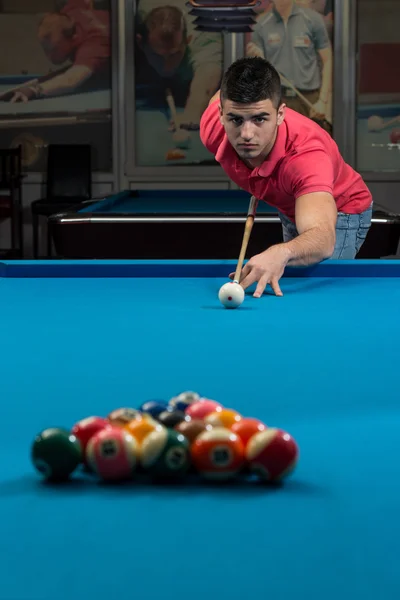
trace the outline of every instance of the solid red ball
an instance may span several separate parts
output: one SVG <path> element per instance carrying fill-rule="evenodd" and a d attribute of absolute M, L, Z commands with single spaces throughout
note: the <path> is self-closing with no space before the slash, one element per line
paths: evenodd
<path fill-rule="evenodd" d="M 390 136 L 390 140 L 392 144 L 400 144 L 400 128 L 396 128 L 392 130 Z"/>
<path fill-rule="evenodd" d="M 193 419 L 203 419 L 217 409 L 223 407 L 219 403 L 213 400 L 207 399 L 203 399 L 190 405 L 189 405 L 185 411 L 185 414 Z"/>
<path fill-rule="evenodd" d="M 72 428 L 71 432 L 80 442 L 84 452 L 90 439 L 97 433 L 103 429 L 111 427 L 110 422 L 106 419 L 96 416 L 91 416 L 77 422 Z"/>
<path fill-rule="evenodd" d="M 245 447 L 246 447 L 250 439 L 257 433 L 264 431 L 267 427 L 264 423 L 257 419 L 253 418 L 242 418 L 242 419 L 234 423 L 231 428 L 232 432 L 238 435 Z"/>
<path fill-rule="evenodd" d="M 297 444 L 293 437 L 288 433 L 280 429 L 272 428 L 268 428 L 261 432 L 257 433 L 250 439 L 246 448 L 246 458 L 250 471 L 257 474 L 262 480 L 270 482 L 279 481 L 283 479 L 293 472 L 297 464 L 299 451 Z"/>

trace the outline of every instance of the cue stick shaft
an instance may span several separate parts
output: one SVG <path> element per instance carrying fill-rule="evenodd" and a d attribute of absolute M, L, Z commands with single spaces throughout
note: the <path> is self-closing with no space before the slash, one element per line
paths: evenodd
<path fill-rule="evenodd" d="M 313 106 L 311 102 L 292 84 L 293 83 L 280 73 L 279 72 L 280 78 L 281 76 L 282 81 L 286 83 L 288 87 L 290 87 L 301 100 L 312 110 Z M 332 124 L 330 120 L 326 117 L 324 118 L 327 123 Z"/>
<path fill-rule="evenodd" d="M 251 195 L 248 211 L 242 243 L 241 249 L 234 278 L 234 282 L 240 283 L 240 276 L 247 249 L 248 244 L 253 226 L 258 203 L 258 199 Z"/>
<path fill-rule="evenodd" d="M 174 99 L 172 93 L 170 89 L 166 89 L 166 99 L 171 115 L 171 116 L 176 128 L 178 129 L 177 117 L 177 113 Z"/>

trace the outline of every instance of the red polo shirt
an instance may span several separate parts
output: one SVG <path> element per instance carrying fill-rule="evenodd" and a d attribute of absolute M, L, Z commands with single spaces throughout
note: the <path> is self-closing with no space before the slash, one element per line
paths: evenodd
<path fill-rule="evenodd" d="M 110 16 L 109 11 L 92 9 L 90 0 L 68 0 L 61 12 L 61 14 L 67 15 L 74 23 L 76 27 L 76 34 L 72 43 L 71 52 L 75 50 L 74 65 L 85 66 L 89 68 L 94 72 L 98 72 L 105 68 L 108 70 L 111 52 Z"/>
<path fill-rule="evenodd" d="M 294 221 L 295 217 L 295 199 L 310 192 L 329 192 L 335 199 L 338 211 L 353 214 L 361 213 L 371 205 L 372 197 L 366 185 L 359 174 L 354 171 L 343 159 L 336 144 L 330 135 L 310 119 L 288 108 L 286 110 L 285 120 L 278 129 L 278 135 L 272 150 L 264 162 L 258 167 L 251 169 L 240 159 L 228 140 L 224 128 L 219 119 L 219 100 L 215 100 L 203 113 L 200 125 L 200 137 L 206 148 L 210 151 L 233 182 L 259 199 L 273 206 Z"/>

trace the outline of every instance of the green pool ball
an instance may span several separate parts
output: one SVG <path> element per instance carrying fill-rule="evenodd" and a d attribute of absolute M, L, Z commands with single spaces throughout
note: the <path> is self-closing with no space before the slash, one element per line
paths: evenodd
<path fill-rule="evenodd" d="M 165 478 L 167 479 L 183 477 L 188 471 L 191 463 L 189 442 L 185 436 L 172 429 L 163 428 L 160 430 L 156 430 L 149 434 L 143 441 L 140 452 L 140 459 L 141 465 L 145 472 L 158 478 Z"/>
<path fill-rule="evenodd" d="M 66 481 L 82 461 L 83 457 L 82 449 L 79 440 L 66 429 L 58 428 L 50 428 L 43 431 L 35 437 L 31 450 L 31 460 L 36 470 L 48 481 Z"/>

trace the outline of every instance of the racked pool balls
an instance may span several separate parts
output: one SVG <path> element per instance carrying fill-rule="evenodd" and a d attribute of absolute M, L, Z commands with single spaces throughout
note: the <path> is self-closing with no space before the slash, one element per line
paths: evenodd
<path fill-rule="evenodd" d="M 71 430 L 71 433 L 77 437 L 81 444 L 83 452 L 85 450 L 87 445 L 91 437 L 99 431 L 105 428 L 108 428 L 112 426 L 110 422 L 106 419 L 99 417 L 95 416 L 91 416 L 81 420 L 74 425 Z"/>
<path fill-rule="evenodd" d="M 48 481 L 66 481 L 83 460 L 83 454 L 80 442 L 70 431 L 62 428 L 48 428 L 37 435 L 34 440 L 31 449 L 31 460 L 36 470 Z"/>
<path fill-rule="evenodd" d="M 124 407 L 113 410 L 107 417 L 107 418 L 112 424 L 117 426 L 124 427 L 126 424 L 135 419 L 141 419 L 142 415 L 140 411 L 136 409 L 128 407 Z"/>
<path fill-rule="evenodd" d="M 100 477 L 106 481 L 123 481 L 131 478 L 136 470 L 138 459 L 138 444 L 134 437 L 128 433 L 125 429 L 115 426 L 110 428 L 101 430 L 91 438 L 87 446 L 86 453 L 86 459 L 90 468 Z"/>
<path fill-rule="evenodd" d="M 231 428 L 232 432 L 236 433 L 246 447 L 250 439 L 257 433 L 264 431 L 267 427 L 264 423 L 257 419 L 253 418 L 243 418 L 233 424 Z"/>
<path fill-rule="evenodd" d="M 187 416 L 186 416 L 184 421 L 181 422 L 175 426 L 175 430 L 184 435 L 188 440 L 192 444 L 195 440 L 203 431 L 212 429 L 212 425 L 208 425 L 201 419 L 193 419 Z"/>
<path fill-rule="evenodd" d="M 187 472 L 191 464 L 188 440 L 180 433 L 171 429 L 156 430 L 148 435 L 143 442 L 140 451 L 140 459 L 143 470 L 147 473 L 159 478 L 176 478 L 184 476 Z"/>
<path fill-rule="evenodd" d="M 266 430 L 255 434 L 249 441 L 246 450 L 246 459 L 249 470 L 257 475 L 262 481 L 274 482 L 279 481 L 292 473 L 297 463 L 299 450 L 296 442 L 290 434 L 280 429 L 274 428 L 267 428 Z"/>
<path fill-rule="evenodd" d="M 224 408 L 217 408 L 215 411 L 209 414 L 205 418 L 205 422 L 215 427 L 224 427 L 230 429 L 233 425 L 241 420 L 242 416 L 236 411 L 232 409 Z"/>
<path fill-rule="evenodd" d="M 187 415 L 194 419 L 204 419 L 208 415 L 218 409 L 222 409 L 222 405 L 217 402 L 213 400 L 207 399 L 201 399 L 201 400 L 192 404 L 188 406 L 185 412 Z"/>
<path fill-rule="evenodd" d="M 207 479 L 220 480 L 226 480 L 234 478 L 242 469 L 245 461 L 244 454 L 244 447 L 239 437 L 231 431 L 225 428 L 218 427 L 203 432 L 198 436 L 191 447 L 191 453 L 193 465 L 200 474 Z"/>

